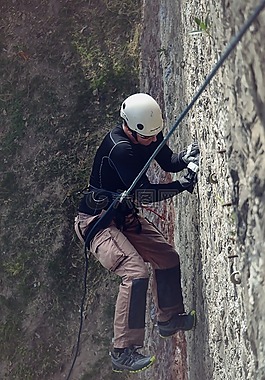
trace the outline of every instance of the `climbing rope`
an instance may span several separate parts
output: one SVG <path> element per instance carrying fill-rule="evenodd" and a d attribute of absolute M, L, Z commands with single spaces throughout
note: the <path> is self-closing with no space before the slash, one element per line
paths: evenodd
<path fill-rule="evenodd" d="M 117 197 L 93 227 L 86 238 L 85 247 L 85 258 L 86 262 L 85 266 L 84 285 L 84 291 L 80 311 L 80 324 L 74 358 L 66 380 L 69 380 L 77 358 L 78 354 L 83 323 L 83 314 L 87 288 L 86 284 L 88 269 L 88 263 L 87 244 L 95 229 L 98 228 L 103 219 L 112 217 L 113 209 L 127 197 L 130 195 L 137 183 L 149 167 L 152 161 L 157 155 L 175 131 L 178 126 L 188 113 L 214 77 L 219 69 L 221 67 L 240 41 L 251 25 L 256 19 L 265 7 L 265 0 L 262 0 L 253 13 L 238 32 L 232 39 L 223 53 L 191 101 L 179 116 L 174 124 L 157 148 L 150 157 L 129 188 Z"/>
<path fill-rule="evenodd" d="M 88 271 L 89 261 L 90 254 L 88 254 L 86 246 L 85 247 L 85 272 L 83 281 L 84 289 L 84 290 L 81 303 L 80 312 L 80 322 L 79 327 L 78 336 L 76 344 L 76 348 L 74 358 L 66 380 L 69 380 L 76 361 L 78 354 L 79 347 L 80 343 L 81 335 L 83 324 L 83 318 L 84 308 L 87 290 L 87 285 L 86 287 Z"/>

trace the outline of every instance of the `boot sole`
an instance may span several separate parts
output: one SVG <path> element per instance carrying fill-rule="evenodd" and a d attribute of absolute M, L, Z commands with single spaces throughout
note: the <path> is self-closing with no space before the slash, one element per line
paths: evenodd
<path fill-rule="evenodd" d="M 141 372 L 147 369 L 154 364 L 155 360 L 156 360 L 155 356 L 152 356 L 150 360 L 150 363 L 146 366 L 140 369 L 136 370 L 132 370 L 124 368 L 124 369 L 117 368 L 113 367 L 112 370 L 113 372 L 117 373 L 121 373 L 125 371 L 129 372 L 130 373 L 136 373 Z"/>

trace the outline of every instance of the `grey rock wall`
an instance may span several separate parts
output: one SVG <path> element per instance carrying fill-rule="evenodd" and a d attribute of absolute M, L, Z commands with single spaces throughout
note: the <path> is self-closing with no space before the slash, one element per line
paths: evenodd
<path fill-rule="evenodd" d="M 151 375 L 154 380 L 174 379 L 207 380 L 219 379 L 226 380 L 265 380 L 265 338 L 264 245 L 265 132 L 265 10 L 254 23 L 170 140 L 170 146 L 179 151 L 193 140 L 198 139 L 201 149 L 201 166 L 198 186 L 192 195 L 184 194 L 177 197 L 174 204 L 159 205 L 158 209 L 167 219 L 167 223 L 156 220 L 167 231 L 169 239 L 174 240 L 168 225 L 173 219 L 175 224 L 174 239 L 181 258 L 186 309 L 196 307 L 198 320 L 196 330 L 185 335 L 180 334 L 169 342 L 161 343 L 155 333 L 148 333 L 147 340 L 150 347 L 158 350 L 160 360 Z M 258 1 L 225 1 L 219 2 L 166 0 L 161 3 L 157 1 L 144 3 L 144 28 L 142 42 L 142 89 L 149 92 L 160 101 L 164 109 L 167 128 L 171 127 L 180 113 L 190 101 L 218 59 L 233 35 L 238 31 L 257 5 Z M 207 15 L 210 22 L 207 32 L 192 34 L 198 27 L 195 16 L 204 22 Z M 168 180 L 160 172 L 154 165 L 149 173 L 154 180 Z M 187 369 L 185 365 L 185 352 L 178 347 L 184 348 L 187 340 Z M 149 378 L 150 373 L 141 378 Z"/>

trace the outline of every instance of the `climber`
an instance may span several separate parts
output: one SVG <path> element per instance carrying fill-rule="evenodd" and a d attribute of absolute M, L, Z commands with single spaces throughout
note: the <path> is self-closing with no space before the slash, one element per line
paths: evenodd
<path fill-rule="evenodd" d="M 157 202 L 170 198 L 186 190 L 192 194 L 198 176 L 186 168 L 190 162 L 199 163 L 199 145 L 195 142 L 182 152 L 177 155 L 165 144 L 155 158 L 162 169 L 167 172 L 177 173 L 183 170 L 185 174 L 175 181 L 165 184 L 152 184 L 144 173 L 131 194 L 115 207 L 112 220 L 106 225 L 102 224 L 90 241 L 85 241 L 92 227 L 104 214 L 113 200 L 129 187 L 163 139 L 163 123 L 161 110 L 158 104 L 149 94 L 139 93 L 130 96 L 122 102 L 120 113 L 123 122 L 107 134 L 96 152 L 90 178 L 89 187 L 81 200 L 75 222 L 75 229 L 79 238 L 84 241 L 97 260 L 107 269 L 113 272 L 121 278 L 114 319 L 114 339 L 111 357 L 113 371 L 120 372 L 124 370 L 136 372 L 147 368 L 154 363 L 155 357 L 142 355 L 138 351 L 144 344 L 146 302 L 149 274 L 146 262 L 150 263 L 153 272 L 152 293 L 157 315 L 158 331 L 161 337 L 170 337 L 180 330 L 189 330 L 193 328 L 195 320 L 195 312 L 185 313 L 181 285 L 180 263 L 178 253 L 165 239 L 155 226 L 139 214 L 138 207 L 142 204 Z"/>

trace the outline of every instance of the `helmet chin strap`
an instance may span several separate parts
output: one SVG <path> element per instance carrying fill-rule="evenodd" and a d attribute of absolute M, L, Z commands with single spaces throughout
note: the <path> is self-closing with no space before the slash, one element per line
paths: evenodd
<path fill-rule="evenodd" d="M 132 135 L 137 142 L 138 142 L 137 132 L 133 130 L 130 129 L 130 130 L 132 133 Z"/>
<path fill-rule="evenodd" d="M 127 127 L 131 133 L 136 142 L 139 143 L 137 133 L 134 129 L 133 131 L 131 128 L 130 129 L 126 121 L 124 119 L 123 121 L 123 125 Z"/>

